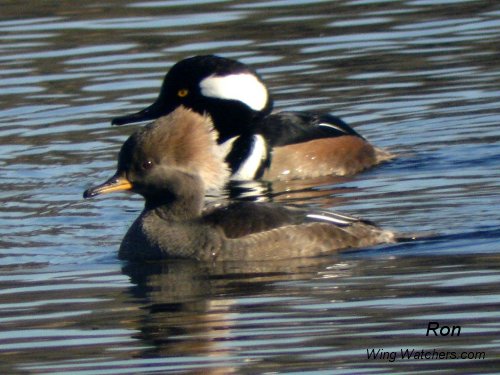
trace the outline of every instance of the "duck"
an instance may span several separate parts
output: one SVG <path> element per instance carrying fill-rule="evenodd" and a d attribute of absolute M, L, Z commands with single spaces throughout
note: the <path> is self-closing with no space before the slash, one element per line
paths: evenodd
<path fill-rule="evenodd" d="M 202 55 L 183 59 L 172 66 L 165 76 L 158 97 L 153 104 L 139 112 L 114 118 L 111 124 L 118 125 L 154 120 L 171 112 L 181 105 L 201 114 L 208 113 L 212 118 L 217 134 L 217 141 L 225 151 L 227 162 L 231 170 L 231 179 L 236 181 L 265 180 L 288 180 L 314 178 L 329 175 L 350 176 L 393 158 L 390 152 L 374 146 L 338 117 L 328 114 L 292 111 L 273 112 L 273 99 L 259 74 L 245 64 L 235 60 L 214 55 Z"/>
<path fill-rule="evenodd" d="M 223 186 L 230 179 L 230 169 L 225 161 L 225 156 L 217 142 L 217 132 L 209 115 L 202 115 L 188 108 L 180 106 L 169 114 L 137 130 L 124 142 L 119 153 L 116 173 L 105 182 L 85 190 L 83 198 L 90 198 L 107 193 L 126 191 L 142 195 L 145 201 L 144 209 L 130 227 L 122 240 L 119 251 L 119 258 L 130 261 L 152 261 L 179 258 L 213 262 L 218 261 L 264 261 L 318 256 L 346 249 L 364 247 L 396 241 L 394 233 L 380 228 L 369 221 L 330 211 L 312 211 L 303 207 L 286 206 L 268 202 L 238 201 L 226 201 L 215 205 L 205 204 L 207 184 Z"/>

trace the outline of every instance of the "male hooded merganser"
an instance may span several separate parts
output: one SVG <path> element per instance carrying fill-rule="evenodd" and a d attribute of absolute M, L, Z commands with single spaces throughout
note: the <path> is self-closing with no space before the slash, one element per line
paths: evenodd
<path fill-rule="evenodd" d="M 145 197 L 145 208 L 129 229 L 122 242 L 119 253 L 120 258 L 128 260 L 152 260 L 168 258 L 188 258 L 202 260 L 251 260 L 282 259 L 311 256 L 346 248 L 362 247 L 394 241 L 393 233 L 379 228 L 370 222 L 347 216 L 323 211 L 313 212 L 299 208 L 286 207 L 268 203 L 246 202 L 233 202 L 219 207 L 203 210 L 205 186 L 217 182 L 222 186 L 229 179 L 229 172 L 222 153 L 216 142 L 216 136 L 210 116 L 198 114 L 181 106 L 168 115 L 142 128 L 129 137 L 122 147 L 119 156 L 117 171 L 107 182 L 84 191 L 84 198 L 115 191 L 129 190 Z"/>
<path fill-rule="evenodd" d="M 250 180 L 262 178 L 267 180 L 307 178 L 333 174 L 340 175 L 351 175 L 392 158 L 391 154 L 373 146 L 339 118 L 327 114 L 323 115 L 305 112 L 282 112 L 272 113 L 273 102 L 266 87 L 257 73 L 241 62 L 213 55 L 190 57 L 176 63 L 165 76 L 159 97 L 151 106 L 135 114 L 114 118 L 112 124 L 118 125 L 148 120 L 153 120 L 169 113 L 180 105 L 186 106 L 201 114 L 209 112 L 218 133 L 218 143 L 225 145 L 227 154 L 226 159 L 231 169 L 233 180 Z"/>

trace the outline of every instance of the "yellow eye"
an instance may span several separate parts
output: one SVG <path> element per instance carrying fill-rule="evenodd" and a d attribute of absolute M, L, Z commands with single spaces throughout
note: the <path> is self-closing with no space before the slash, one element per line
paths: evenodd
<path fill-rule="evenodd" d="M 190 90 L 184 89 L 180 89 L 177 93 L 178 96 L 182 98 L 182 97 L 186 97 L 188 95 L 189 91 Z"/>

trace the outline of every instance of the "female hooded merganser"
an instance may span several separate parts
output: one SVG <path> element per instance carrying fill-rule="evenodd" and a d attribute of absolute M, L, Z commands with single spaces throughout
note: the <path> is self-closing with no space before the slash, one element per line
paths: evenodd
<path fill-rule="evenodd" d="M 169 113 L 181 104 L 201 114 L 209 112 L 218 133 L 218 143 L 225 146 L 227 162 L 231 169 L 233 180 L 251 180 L 261 178 L 267 180 L 307 178 L 329 175 L 351 175 L 392 158 L 391 154 L 373 146 L 339 118 L 327 114 L 322 115 L 305 112 L 283 112 L 271 113 L 274 104 L 266 87 L 257 73 L 244 64 L 234 60 L 211 55 L 188 58 L 176 63 L 165 76 L 159 97 L 151 106 L 135 114 L 114 118 L 112 124 L 118 125 L 148 120 L 153 120 Z"/>
<path fill-rule="evenodd" d="M 198 114 L 181 106 L 170 114 L 139 130 L 129 137 L 122 147 L 119 156 L 117 171 L 107 182 L 84 191 L 85 198 L 115 191 L 128 190 L 142 195 L 145 199 L 145 208 L 129 229 L 122 242 L 119 253 L 121 259 L 134 260 L 154 260 L 168 258 L 187 258 L 214 261 L 284 259 L 311 256 L 346 248 L 362 247 L 394 241 L 393 233 L 379 228 L 370 222 L 343 215 L 320 211 L 312 212 L 304 209 L 280 206 L 268 203 L 246 202 L 235 202 L 219 207 L 203 210 L 205 186 L 218 183 L 221 187 L 228 180 L 229 172 L 222 153 L 216 142 L 216 134 L 209 116 Z"/>

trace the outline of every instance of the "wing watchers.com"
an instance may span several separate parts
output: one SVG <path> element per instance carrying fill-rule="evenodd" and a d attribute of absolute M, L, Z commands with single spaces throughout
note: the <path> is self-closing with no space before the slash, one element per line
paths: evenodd
<path fill-rule="evenodd" d="M 397 360 L 468 360 L 484 360 L 486 357 L 486 353 L 481 351 L 450 351 L 434 349 L 411 349 L 407 348 L 394 351 L 389 351 L 381 348 L 377 349 L 373 348 L 371 349 L 366 349 L 367 357 L 368 360 L 382 360 L 390 362 L 394 362 Z M 462 327 L 459 325 L 444 325 L 434 321 L 428 322 L 425 336 L 430 338 L 439 336 L 443 338 L 447 337 L 450 338 L 460 336 Z"/>
<path fill-rule="evenodd" d="M 475 351 L 446 351 L 434 349 L 431 350 L 427 349 L 410 349 L 401 349 L 398 351 L 386 351 L 383 349 L 366 349 L 367 355 L 367 359 L 372 360 L 384 360 L 390 362 L 394 362 L 397 360 L 452 360 L 456 359 L 461 360 L 476 360 L 485 359 L 486 356 L 485 352 Z"/>

